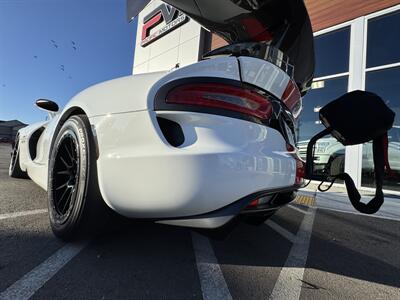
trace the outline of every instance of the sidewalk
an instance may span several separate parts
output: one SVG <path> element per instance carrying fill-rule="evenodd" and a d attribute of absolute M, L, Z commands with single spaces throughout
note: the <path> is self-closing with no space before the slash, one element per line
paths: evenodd
<path fill-rule="evenodd" d="M 332 189 L 324 193 L 317 191 L 317 185 L 312 185 L 314 186 L 309 186 L 303 189 L 299 190 L 299 199 L 306 197 L 310 198 L 310 197 L 314 198 L 315 206 L 319 208 L 342 211 L 343 212 L 353 213 L 357 214 L 364 215 L 355 210 L 351 204 L 346 192 L 344 188 L 332 187 Z M 385 201 L 380 210 L 376 214 L 368 216 L 387 218 L 388 219 L 400 220 L 400 198 L 393 198 L 395 197 L 385 196 Z M 366 203 L 372 199 L 373 195 L 364 193 L 361 193 L 362 195 L 361 201 Z"/>

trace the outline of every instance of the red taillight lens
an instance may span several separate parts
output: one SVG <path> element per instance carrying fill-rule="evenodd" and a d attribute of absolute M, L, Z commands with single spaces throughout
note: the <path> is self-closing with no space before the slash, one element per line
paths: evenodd
<path fill-rule="evenodd" d="M 304 162 L 299 159 L 296 159 L 296 175 L 295 184 L 300 186 L 304 185 L 305 170 L 305 166 Z"/>
<path fill-rule="evenodd" d="M 295 185 L 302 186 L 304 185 L 305 169 L 305 164 L 303 160 L 301 159 L 296 151 L 296 149 L 293 145 L 287 144 L 286 147 L 287 149 L 296 161 L 296 170 Z"/>
<path fill-rule="evenodd" d="M 297 118 L 301 111 L 301 95 L 299 90 L 295 83 L 291 80 L 288 84 L 282 96 L 282 101 L 289 109 L 293 114 Z"/>
<path fill-rule="evenodd" d="M 177 104 L 201 106 L 211 108 L 215 108 L 228 110 L 252 116 L 261 119 L 267 119 L 271 117 L 272 113 L 272 107 L 270 101 L 264 96 L 255 91 L 239 87 L 216 83 L 201 83 L 199 84 L 190 84 L 179 86 L 173 89 L 167 94 L 166 103 L 173 104 Z"/>
<path fill-rule="evenodd" d="M 258 198 L 250 202 L 246 208 L 254 208 L 258 206 L 259 204 L 259 200 Z"/>

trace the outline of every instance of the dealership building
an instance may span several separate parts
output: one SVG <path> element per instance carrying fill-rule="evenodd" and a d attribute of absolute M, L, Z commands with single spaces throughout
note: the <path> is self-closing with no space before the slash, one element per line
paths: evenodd
<path fill-rule="evenodd" d="M 392 172 L 385 176 L 384 189 L 394 193 L 400 193 L 400 94 L 397 90 L 400 84 L 400 0 L 305 0 L 310 16 L 315 38 L 316 69 L 312 88 L 303 99 L 303 110 L 298 122 L 298 146 L 303 156 L 308 141 L 312 136 L 323 129 L 318 117 L 318 110 L 332 100 L 349 91 L 356 90 L 365 90 L 374 92 L 381 96 L 396 115 L 394 127 L 389 133 L 389 156 Z M 221 38 L 210 33 L 193 20 L 158 0 L 154 0 L 147 5 L 139 15 L 134 59 L 133 74 L 169 70 L 199 61 L 203 54 L 226 44 Z M 341 158 L 335 162 L 353 177 L 358 187 L 370 188 L 374 186 L 372 148 L 371 143 L 360 145 L 344 147 L 331 138 L 321 139 L 316 148 L 316 164 L 322 171 L 326 170 L 334 158 Z"/>

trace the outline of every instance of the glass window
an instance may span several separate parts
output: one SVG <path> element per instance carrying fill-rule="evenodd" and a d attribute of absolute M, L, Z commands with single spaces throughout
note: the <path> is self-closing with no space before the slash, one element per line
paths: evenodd
<path fill-rule="evenodd" d="M 400 11 L 398 11 L 393 13 L 375 18 L 368 21 L 367 53 L 367 68 L 399 62 L 400 62 Z"/>
<path fill-rule="evenodd" d="M 383 70 L 367 72 L 366 77 L 366 90 L 378 94 L 396 114 L 394 125 L 392 130 L 388 132 L 389 146 L 388 150 L 389 160 L 392 170 L 392 174 L 386 174 L 384 182 L 384 188 L 394 190 L 400 191 L 400 97 L 397 89 L 400 84 L 400 68 L 392 68 Z M 372 150 L 372 143 L 368 143 L 363 145 L 362 168 L 362 185 L 375 187 L 374 182 L 374 168 Z"/>
<path fill-rule="evenodd" d="M 350 26 L 345 28 L 328 33 L 315 37 L 314 41 L 316 60 L 315 73 L 315 77 L 320 77 L 339 73 L 348 72 L 349 68 Z"/>
<path fill-rule="evenodd" d="M 312 88 L 303 99 L 303 110 L 298 121 L 298 146 L 300 155 L 304 160 L 306 157 L 306 150 L 308 143 L 312 136 L 323 130 L 325 127 L 319 122 L 319 112 L 320 108 L 337 98 L 346 93 L 348 89 L 348 77 L 346 76 L 326 80 L 314 82 Z M 333 138 L 328 136 L 317 141 L 315 153 L 315 167 L 317 172 L 329 172 L 332 174 L 336 174 L 344 171 L 344 163 L 345 147 Z M 336 166 L 334 170 L 332 169 L 333 165 Z"/>

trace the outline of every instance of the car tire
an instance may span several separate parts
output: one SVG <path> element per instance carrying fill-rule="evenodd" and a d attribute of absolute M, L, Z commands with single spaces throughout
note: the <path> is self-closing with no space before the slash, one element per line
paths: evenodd
<path fill-rule="evenodd" d="M 11 155 L 11 159 L 9 169 L 9 176 L 15 178 L 25 179 L 29 178 L 26 172 L 22 171 L 20 167 L 20 163 L 19 140 L 18 135 L 13 145 Z"/>
<path fill-rule="evenodd" d="M 59 131 L 54 141 L 49 160 L 48 179 L 48 203 L 50 223 L 52 230 L 57 237 L 67 241 L 77 239 L 83 236 L 90 235 L 103 224 L 106 219 L 106 214 L 108 210 L 101 196 L 98 186 L 95 145 L 93 136 L 88 118 L 84 115 L 74 115 L 65 122 Z"/>

